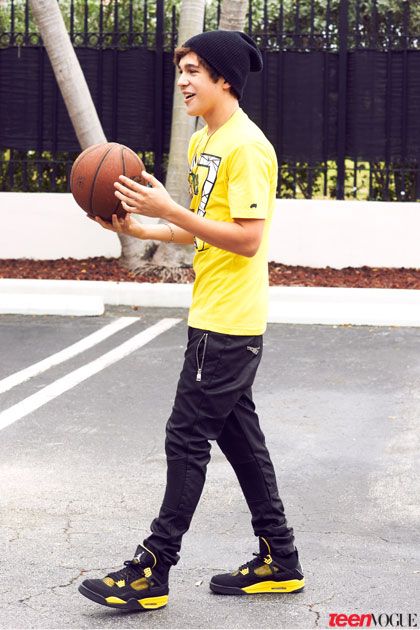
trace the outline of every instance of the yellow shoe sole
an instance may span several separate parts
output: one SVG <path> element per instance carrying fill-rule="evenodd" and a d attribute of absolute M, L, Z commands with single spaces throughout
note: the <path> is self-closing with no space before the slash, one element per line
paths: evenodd
<path fill-rule="evenodd" d="M 110 607 L 126 611 L 136 611 L 138 612 L 162 608 L 168 604 L 168 595 L 155 596 L 139 599 L 131 598 L 126 601 L 120 598 L 113 596 L 106 597 L 88 588 L 83 584 L 81 584 L 78 589 L 80 593 L 89 599 L 99 604 Z"/>
<path fill-rule="evenodd" d="M 284 592 L 288 593 L 301 591 L 304 587 L 305 583 L 304 579 L 301 580 L 295 579 L 291 580 L 279 582 L 273 581 L 267 581 L 254 584 L 244 588 L 240 589 L 249 594 L 257 593 Z"/>
<path fill-rule="evenodd" d="M 305 581 L 304 578 L 300 580 L 296 579 L 284 581 L 268 581 L 260 582 L 244 587 L 231 587 L 217 584 L 212 581 L 210 583 L 210 587 L 212 591 L 220 594 L 231 595 L 242 595 L 262 593 L 296 593 L 302 591 L 305 585 Z"/>
<path fill-rule="evenodd" d="M 142 609 L 148 610 L 153 609 L 157 609 L 166 606 L 168 600 L 168 596 L 166 595 L 164 596 L 152 597 L 140 599 L 136 600 L 133 598 L 127 601 L 125 601 L 119 598 L 112 596 L 105 598 L 106 604 L 109 605 L 113 605 L 116 607 L 126 606 L 129 605 L 136 609 L 138 604 Z"/>

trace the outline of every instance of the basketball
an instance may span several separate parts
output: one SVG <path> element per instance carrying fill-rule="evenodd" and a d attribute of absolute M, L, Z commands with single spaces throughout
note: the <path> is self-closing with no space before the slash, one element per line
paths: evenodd
<path fill-rule="evenodd" d="M 118 143 L 111 142 L 90 146 L 79 155 L 72 166 L 70 177 L 70 188 L 74 198 L 79 206 L 91 217 L 98 216 L 107 221 L 111 222 L 113 213 L 123 218 L 126 214 L 115 194 L 114 182 L 118 181 L 119 175 L 124 175 L 140 183 L 144 183 L 141 173 L 145 168 L 143 163 L 136 153 L 129 148 Z"/>

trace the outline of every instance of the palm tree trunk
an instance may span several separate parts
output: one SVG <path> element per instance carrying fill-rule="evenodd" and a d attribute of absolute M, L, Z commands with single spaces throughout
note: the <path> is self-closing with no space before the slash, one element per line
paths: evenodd
<path fill-rule="evenodd" d="M 187 115 L 181 94 L 177 85 L 177 72 L 175 74 L 172 115 L 170 150 L 167 175 L 165 185 L 168 191 L 177 202 L 184 206 L 189 207 L 190 198 L 188 193 L 187 178 L 188 173 L 187 154 L 189 140 L 195 129 L 196 119 Z M 183 0 L 181 4 L 178 34 L 178 46 L 194 35 L 203 31 L 205 0 Z M 153 262 L 160 265 L 176 266 L 191 263 L 193 252 L 192 247 L 160 243 L 153 257 Z"/>
<path fill-rule="evenodd" d="M 236 30 L 243 31 L 245 26 L 246 14 L 248 6 L 248 0 L 223 0 L 221 6 L 221 11 L 219 25 L 219 29 L 224 30 Z"/>
<path fill-rule="evenodd" d="M 248 10 L 248 0 L 222 0 L 219 23 L 218 28 L 221 30 L 236 30 L 243 31 L 245 27 L 247 8 Z M 198 118 L 196 124 L 195 130 L 199 130 L 205 126 L 205 122 L 202 118 Z"/>
<path fill-rule="evenodd" d="M 82 70 L 67 32 L 63 18 L 56 0 L 29 0 L 32 13 L 39 30 L 64 101 L 80 145 L 83 150 L 92 145 L 107 141 L 87 84 Z M 149 260 L 156 249 L 156 244 L 140 241 L 118 234 L 122 247 L 121 262 L 132 269 L 140 265 L 142 260 Z"/>
<path fill-rule="evenodd" d="M 83 149 L 100 142 L 106 142 L 106 138 L 101 125 L 84 76 L 67 32 L 58 4 L 56 0 L 29 0 L 30 7 L 35 21 L 38 27 L 64 101 L 81 147 Z"/>
<path fill-rule="evenodd" d="M 187 151 L 190 138 L 195 129 L 195 118 L 187 115 L 182 95 L 177 85 L 178 76 L 176 71 L 175 76 L 173 95 L 172 120 L 169 158 L 166 185 L 167 190 L 178 203 L 184 204 L 189 203 L 189 198 L 187 184 Z M 181 5 L 178 33 L 178 46 L 195 34 L 202 32 L 204 17 L 205 0 L 184 0 Z"/>
<path fill-rule="evenodd" d="M 186 205 L 185 200 L 189 203 L 187 187 L 187 168 L 185 156 L 187 152 L 189 139 L 194 131 L 203 126 L 205 122 L 190 117 L 186 114 L 181 95 L 175 81 L 172 120 L 170 152 L 166 187 L 175 200 L 182 205 Z M 202 31 L 204 16 L 204 2 L 200 0 L 183 0 L 181 7 L 178 42 L 181 44 L 193 35 Z M 244 31 L 248 0 L 222 0 L 219 29 Z M 191 248 L 183 248 L 162 242 L 157 249 L 153 257 L 153 262 L 162 265 L 174 266 L 190 262 L 192 257 Z"/>

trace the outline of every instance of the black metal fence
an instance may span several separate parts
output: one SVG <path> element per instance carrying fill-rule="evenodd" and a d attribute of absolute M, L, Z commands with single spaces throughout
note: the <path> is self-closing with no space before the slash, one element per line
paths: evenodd
<path fill-rule="evenodd" d="M 297 0 L 288 12 L 284 1 L 250 1 L 246 29 L 257 41 L 264 55 L 264 72 L 250 77 L 242 106 L 263 129 L 275 147 L 279 160 L 279 195 L 283 197 L 324 197 L 415 200 L 420 197 L 420 4 L 394 1 L 394 11 L 383 11 L 376 1 L 327 0 L 321 7 L 312 0 Z M 128 144 L 141 154 L 146 164 L 161 180 L 164 176 L 169 140 L 173 78 L 172 51 L 177 41 L 177 7 L 163 0 L 138 2 L 131 0 L 89 2 L 59 0 L 66 24 L 86 77 L 108 139 Z M 69 170 L 79 148 L 41 40 L 32 21 L 26 0 L 9 0 L 0 5 L 0 190 L 67 190 Z M 220 14 L 220 1 L 207 5 L 205 29 L 216 28 Z"/>

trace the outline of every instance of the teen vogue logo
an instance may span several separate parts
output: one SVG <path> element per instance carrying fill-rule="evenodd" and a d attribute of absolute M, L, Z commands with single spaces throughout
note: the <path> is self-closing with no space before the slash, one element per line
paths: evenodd
<path fill-rule="evenodd" d="M 344 627 L 348 626 L 353 627 L 400 628 L 417 628 L 417 614 L 413 613 L 393 613 L 389 614 L 385 613 L 373 614 L 374 613 L 358 614 L 329 613 L 329 627 Z"/>

